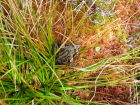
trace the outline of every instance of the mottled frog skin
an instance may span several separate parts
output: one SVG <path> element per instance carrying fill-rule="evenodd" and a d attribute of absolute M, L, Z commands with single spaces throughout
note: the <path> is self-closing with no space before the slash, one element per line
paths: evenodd
<path fill-rule="evenodd" d="M 80 45 L 74 45 L 70 44 L 72 45 L 67 45 L 65 44 L 58 52 L 56 55 L 56 64 L 59 65 L 65 65 L 73 61 L 74 57 L 78 54 L 80 47 Z M 56 47 L 58 47 L 54 49 L 59 49 L 60 45 L 61 44 L 57 44 Z"/>

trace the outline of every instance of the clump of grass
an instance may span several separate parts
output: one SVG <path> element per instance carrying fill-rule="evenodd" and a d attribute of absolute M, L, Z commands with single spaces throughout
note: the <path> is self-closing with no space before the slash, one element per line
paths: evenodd
<path fill-rule="evenodd" d="M 1 34 L 2 32 L 1 39 L 1 54 L 2 52 L 1 61 L 1 76 L 0 80 L 1 84 L 1 101 L 5 101 L 10 104 L 29 104 L 34 103 L 38 104 L 42 103 L 47 104 L 54 104 L 59 101 L 59 103 L 66 102 L 67 98 L 69 100 L 68 96 L 67 96 L 62 82 L 55 72 L 56 72 L 55 61 L 55 56 L 52 51 L 52 47 L 54 42 L 54 38 L 52 34 L 53 9 L 56 7 L 51 5 L 54 3 L 49 2 L 50 10 L 44 16 L 40 14 L 40 10 L 32 7 L 31 1 L 26 1 L 27 5 L 23 3 L 20 4 L 25 7 L 19 7 L 19 1 L 12 1 L 8 0 L 1 3 L 7 5 L 1 5 L 3 9 L 1 12 Z M 10 11 L 6 10 L 6 6 L 9 8 Z M 62 90 L 58 89 L 63 86 Z M 38 5 L 36 6 L 42 6 L 42 4 Z M 61 95 L 56 95 L 55 93 L 59 94 Z M 5 16 L 4 11 L 6 14 Z"/>
<path fill-rule="evenodd" d="M 9 104 L 50 104 L 55 105 L 62 104 L 66 103 L 73 104 L 87 103 L 87 101 L 76 99 L 66 94 L 66 81 L 63 80 L 62 77 L 58 77 L 58 74 L 55 73 L 60 69 L 56 67 L 55 62 L 55 52 L 53 52 L 53 45 L 55 41 L 55 38 L 53 34 L 53 22 L 55 18 L 55 14 L 56 6 L 59 2 L 57 1 L 41 2 L 36 2 L 28 1 L 24 2 L 7 0 L 8 1 L 1 1 L 1 12 L 0 16 L 1 20 L 0 26 L 1 33 L 0 42 L 0 51 L 1 55 L 0 66 L 0 97 L 1 97 L 0 101 L 3 103 L 5 102 Z M 41 10 L 43 6 L 45 2 L 45 13 Z M 70 87 L 72 86 L 67 86 Z M 93 103 L 95 102 L 90 102 Z"/>

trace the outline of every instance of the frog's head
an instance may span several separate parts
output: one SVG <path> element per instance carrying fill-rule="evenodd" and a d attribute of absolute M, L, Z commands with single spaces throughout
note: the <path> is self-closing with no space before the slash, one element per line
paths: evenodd
<path fill-rule="evenodd" d="M 74 45 L 76 53 L 78 53 L 80 49 L 81 45 Z"/>

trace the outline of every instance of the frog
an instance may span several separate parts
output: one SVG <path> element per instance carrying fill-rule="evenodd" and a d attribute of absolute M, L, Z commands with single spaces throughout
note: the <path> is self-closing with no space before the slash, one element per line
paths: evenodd
<path fill-rule="evenodd" d="M 79 52 L 80 48 L 80 45 L 72 44 L 64 44 L 60 49 L 61 44 L 59 43 L 58 42 L 55 46 L 55 49 L 58 50 L 59 50 L 56 55 L 56 64 L 59 65 L 64 65 L 68 64 L 73 61 L 76 56 Z"/>

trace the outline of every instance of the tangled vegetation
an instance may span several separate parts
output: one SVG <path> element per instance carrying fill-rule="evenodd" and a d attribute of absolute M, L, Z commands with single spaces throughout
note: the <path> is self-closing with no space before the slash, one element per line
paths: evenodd
<path fill-rule="evenodd" d="M 1 0 L 0 3 L 0 104 L 3 105 L 78 105 L 131 105 L 140 104 L 140 60 L 140 0 Z"/>

